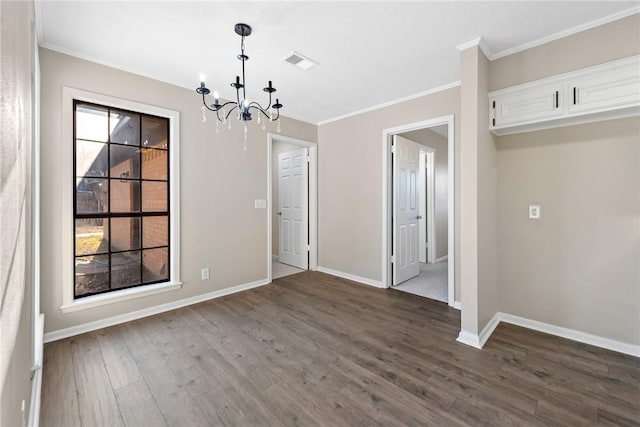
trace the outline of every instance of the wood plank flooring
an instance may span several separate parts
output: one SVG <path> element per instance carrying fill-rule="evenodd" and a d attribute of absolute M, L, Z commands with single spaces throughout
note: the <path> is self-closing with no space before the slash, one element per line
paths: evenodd
<path fill-rule="evenodd" d="M 482 351 L 456 343 L 461 315 L 446 304 L 397 291 L 376 289 L 317 272 L 306 272 L 276 280 L 271 285 L 45 345 L 41 426 L 393 426 L 526 425 L 571 426 L 602 424 L 640 426 L 640 359 L 508 325 L 500 325 Z"/>

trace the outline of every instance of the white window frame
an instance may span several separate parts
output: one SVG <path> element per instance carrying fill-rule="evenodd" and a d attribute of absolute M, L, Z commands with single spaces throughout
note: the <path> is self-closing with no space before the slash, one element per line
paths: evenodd
<path fill-rule="evenodd" d="M 178 111 L 158 107 L 69 87 L 63 87 L 62 106 L 63 118 L 62 141 L 61 146 L 64 172 L 62 193 L 63 197 L 63 265 L 62 269 L 63 279 L 63 299 L 62 312 L 67 313 L 178 289 L 182 286 L 180 279 L 180 173 L 179 169 L 180 161 L 179 120 L 180 116 Z M 167 282 L 145 285 L 74 299 L 74 224 L 73 201 L 74 194 L 73 159 L 73 100 L 82 101 L 168 118 L 170 123 L 169 165 L 170 209 L 170 234 L 169 238 L 170 258 L 170 276 Z"/>

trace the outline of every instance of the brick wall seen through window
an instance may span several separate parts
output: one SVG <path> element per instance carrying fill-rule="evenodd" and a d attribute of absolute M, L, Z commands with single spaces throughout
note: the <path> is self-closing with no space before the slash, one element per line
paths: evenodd
<path fill-rule="evenodd" d="M 169 144 L 169 119 L 74 100 L 74 217 L 75 221 L 74 278 L 74 297 L 79 298 L 125 288 L 168 281 L 170 276 L 170 261 Z"/>

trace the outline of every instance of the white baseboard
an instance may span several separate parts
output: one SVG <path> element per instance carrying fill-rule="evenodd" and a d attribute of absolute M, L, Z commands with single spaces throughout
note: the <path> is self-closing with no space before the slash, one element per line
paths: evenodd
<path fill-rule="evenodd" d="M 44 314 L 41 313 L 37 320 L 38 324 L 36 326 L 36 335 L 34 338 L 34 365 L 32 369 L 33 374 L 32 379 L 32 386 L 29 411 L 28 426 L 31 427 L 39 427 L 41 395 L 43 368 L 44 340 Z"/>
<path fill-rule="evenodd" d="M 450 306 L 458 310 L 462 310 L 462 306 L 460 301 L 454 301 L 453 305 Z"/>
<path fill-rule="evenodd" d="M 462 330 L 460 332 L 457 341 L 476 348 L 480 349 L 484 346 L 486 342 L 500 322 L 500 313 L 496 313 L 491 319 L 485 326 L 481 332 L 477 335 L 471 332 Z"/>
<path fill-rule="evenodd" d="M 458 342 L 477 348 L 480 349 L 483 347 L 480 344 L 478 335 L 475 334 L 467 331 L 461 330 L 457 339 Z"/>
<path fill-rule="evenodd" d="M 478 348 L 482 348 L 500 322 L 503 322 L 579 342 L 637 357 L 640 357 L 640 345 L 634 345 L 598 336 L 575 330 L 554 325 L 506 313 L 497 312 L 478 336 L 465 330 L 460 331 L 457 341 Z"/>
<path fill-rule="evenodd" d="M 379 288 L 385 288 L 381 281 L 377 281 L 372 279 L 362 277 L 339 271 L 324 267 L 318 266 L 317 271 L 321 272 L 346 279 L 365 284 Z"/>
<path fill-rule="evenodd" d="M 186 306 L 213 299 L 265 285 L 271 283 L 267 278 L 256 281 L 198 295 L 132 312 L 78 325 L 71 327 L 49 332 L 44 335 L 44 342 L 46 343 L 92 331 L 115 325 L 161 313 Z"/>
<path fill-rule="evenodd" d="M 497 312 L 490 320 L 485 326 L 479 335 L 480 348 L 482 348 L 501 321 L 501 313 Z"/>
<path fill-rule="evenodd" d="M 272 255 L 272 260 L 277 262 L 279 260 L 279 256 L 277 255 Z"/>
<path fill-rule="evenodd" d="M 640 357 L 640 345 L 634 345 L 598 336 L 575 330 L 545 323 L 518 316 L 505 313 L 499 313 L 501 321 L 552 335 L 603 348 L 633 356 Z"/>
<path fill-rule="evenodd" d="M 448 259 L 448 255 L 446 255 L 439 258 L 436 258 L 434 261 L 434 263 L 436 263 L 447 260 Z"/>

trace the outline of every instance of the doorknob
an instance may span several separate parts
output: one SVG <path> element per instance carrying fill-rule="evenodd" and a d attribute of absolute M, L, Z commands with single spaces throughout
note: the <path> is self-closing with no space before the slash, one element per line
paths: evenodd
<path fill-rule="evenodd" d="M 423 216 L 419 215 L 417 217 L 418 220 L 422 219 L 422 217 Z"/>
<path fill-rule="evenodd" d="M 282 214 L 282 212 L 278 212 L 277 215 L 281 216 Z"/>

